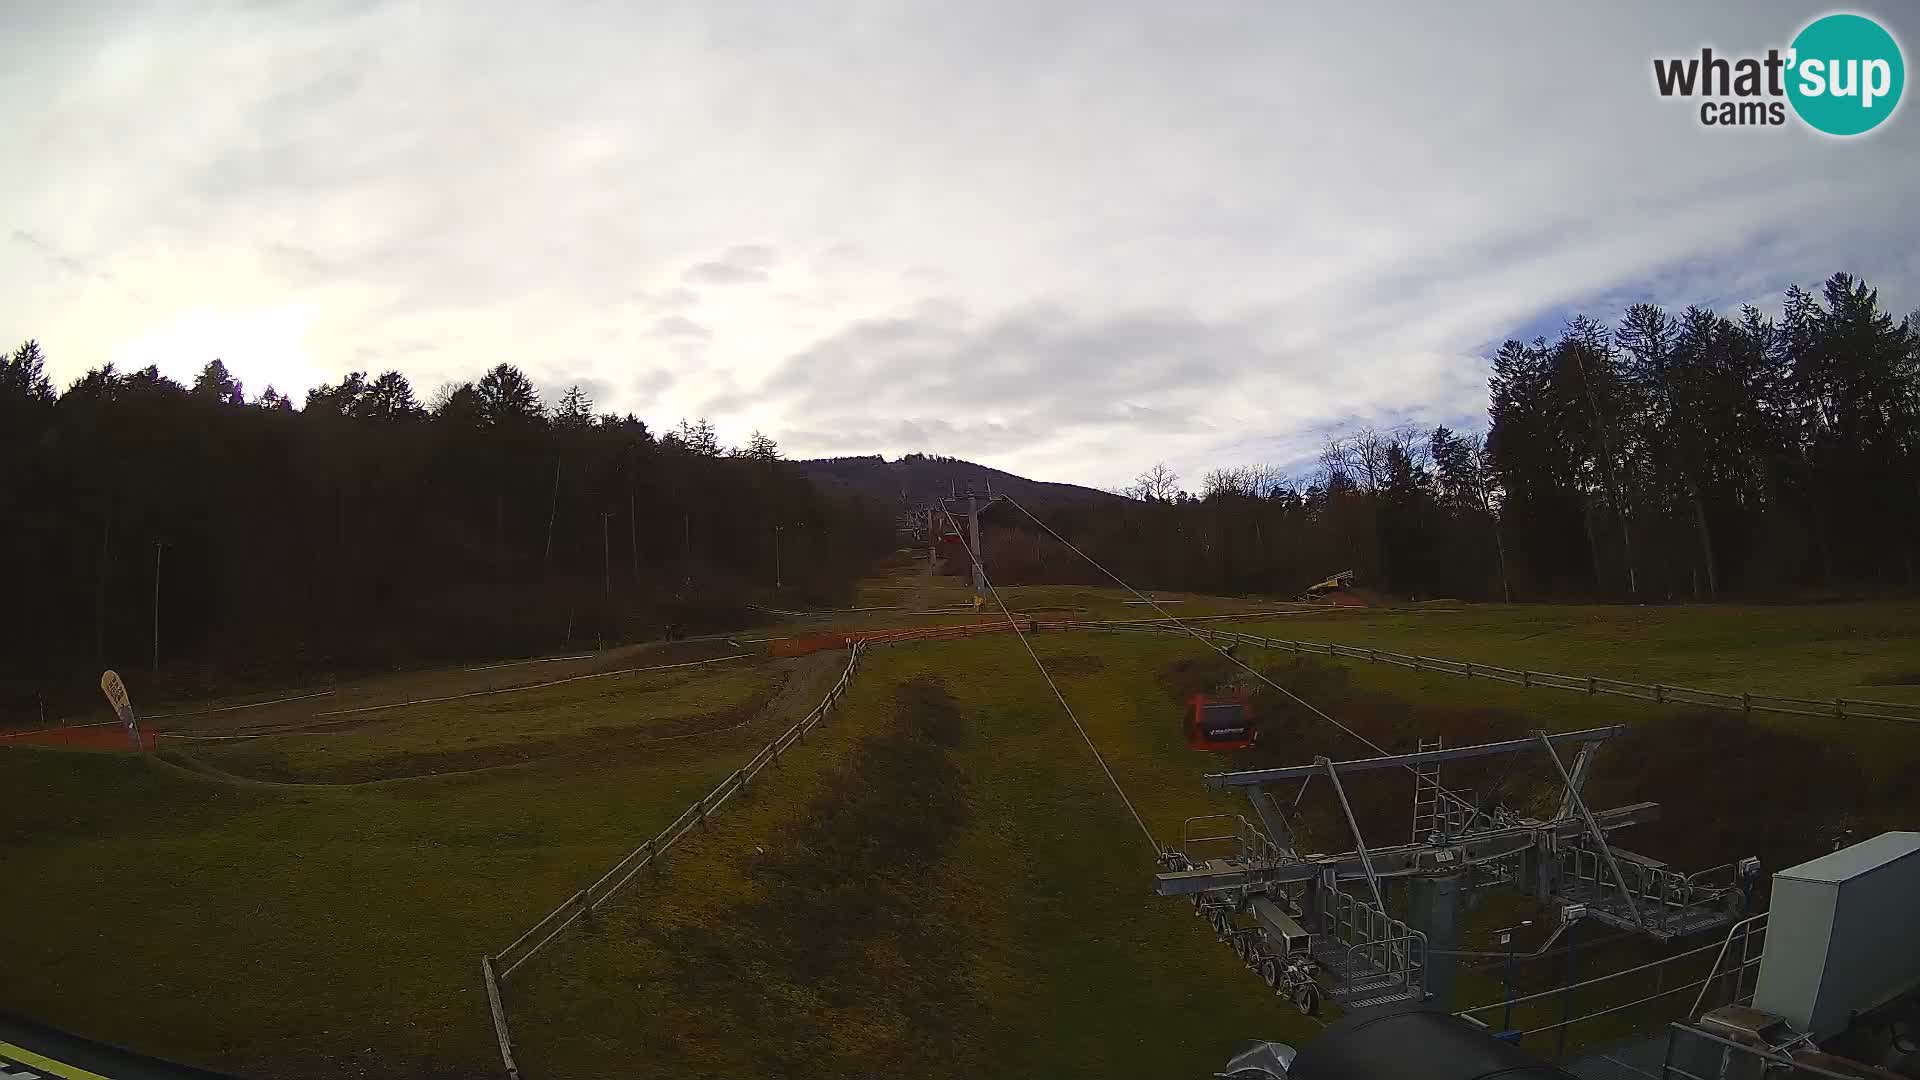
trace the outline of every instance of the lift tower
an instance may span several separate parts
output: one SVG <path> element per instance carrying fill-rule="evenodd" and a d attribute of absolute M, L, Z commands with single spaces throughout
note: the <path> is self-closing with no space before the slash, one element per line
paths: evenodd
<path fill-rule="evenodd" d="M 1003 497 L 992 493 L 990 481 L 986 481 L 985 495 L 977 495 L 969 482 L 962 492 L 954 492 L 950 487 L 950 497 L 940 500 L 940 509 L 948 513 L 958 513 L 963 500 L 968 526 L 968 544 L 973 555 L 971 572 L 972 588 L 977 596 L 985 598 L 988 593 L 983 569 L 985 558 L 979 527 L 979 515 L 996 503 L 1002 501 Z"/>
<path fill-rule="evenodd" d="M 1622 725 L 1451 748 L 1425 741 L 1417 752 L 1340 761 L 1318 756 L 1311 764 L 1211 774 L 1203 778 L 1212 789 L 1245 791 L 1261 825 L 1235 814 L 1188 819 L 1179 848 L 1165 851 L 1155 890 L 1160 896 L 1186 897 L 1266 984 L 1309 1012 L 1323 994 L 1349 1008 L 1431 998 L 1446 1008 L 1452 1003 L 1458 920 L 1474 890 L 1496 886 L 1518 888 L 1573 919 L 1588 918 L 1662 942 L 1728 926 L 1744 912 L 1759 863 L 1751 858 L 1690 876 L 1610 843 L 1610 832 L 1656 818 L 1659 805 L 1647 802 L 1595 812 L 1581 794 L 1599 746 L 1627 731 Z M 1563 789 L 1552 819 L 1530 818 L 1503 807 L 1487 809 L 1439 782 L 1441 763 L 1544 750 Z M 1370 848 L 1346 798 L 1347 777 L 1401 768 L 1414 772 L 1414 835 L 1411 842 Z M 1331 855 L 1298 853 L 1287 812 L 1269 789 L 1318 778 L 1332 788 L 1352 835 L 1353 850 Z M 1403 920 L 1388 903 L 1387 889 L 1404 881 Z M 1560 760 L 1560 746 L 1575 749 L 1571 769 Z"/>

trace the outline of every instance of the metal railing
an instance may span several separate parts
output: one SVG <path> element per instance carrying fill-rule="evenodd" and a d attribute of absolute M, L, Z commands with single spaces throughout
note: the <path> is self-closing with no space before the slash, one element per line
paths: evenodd
<path fill-rule="evenodd" d="M 593 883 L 573 895 L 493 957 L 503 980 L 570 926 L 612 898 L 626 884 L 733 797 L 747 789 L 754 777 L 769 766 L 777 766 L 782 753 L 817 727 L 845 693 L 866 646 L 856 642 L 838 681 L 818 705 L 760 750 L 748 763 L 737 769 L 710 792 L 698 799 L 660 833 L 639 845 Z"/>
<path fill-rule="evenodd" d="M 1825 1080 L 1857 1080 L 1861 1074 L 1837 1072 L 1750 1044 L 1729 1039 L 1686 1024 L 1669 1024 L 1665 1055 L 1660 1065 L 1659 1080 L 1774 1080 L 1787 1077 L 1821 1078 Z"/>
<path fill-rule="evenodd" d="M 1249 866 L 1270 867 L 1289 861 L 1284 852 L 1244 816 L 1233 814 L 1217 814 L 1188 817 L 1183 824 L 1181 851 L 1195 866 L 1203 863 L 1208 857 L 1206 853 L 1230 845 L 1231 854 L 1224 857 Z M 1209 834 L 1196 835 L 1201 830 Z"/>
<path fill-rule="evenodd" d="M 1684 704 L 1726 709 L 1748 714 L 1765 713 L 1826 717 L 1842 720 L 1867 719 L 1920 724 L 1920 703 L 1901 703 L 1839 697 L 1823 699 L 1714 691 L 1593 676 L 1577 676 L 1328 643 L 1274 638 L 1203 627 L 1180 627 L 1157 622 L 1102 624 L 1060 624 L 1061 628 L 1180 635 L 1196 634 L 1217 644 L 1241 644 L 1289 652 L 1387 664 L 1417 671 L 1431 671 L 1471 678 L 1483 678 L 1531 688 L 1540 687 L 1594 695 L 1624 696 L 1661 704 Z"/>
<path fill-rule="evenodd" d="M 1661 1002 L 1685 991 L 1698 990 L 1683 1018 L 1697 1017 L 1710 1000 L 1742 1005 L 1751 999 L 1747 974 L 1757 968 L 1764 952 L 1765 912 L 1736 923 L 1724 939 L 1645 963 L 1553 988 L 1458 1010 L 1455 1015 L 1487 1028 L 1502 1015 L 1512 1016 L 1515 1005 L 1562 1003 L 1560 1019 L 1517 1028 L 1516 1038 L 1552 1033 L 1560 1034 L 1560 1049 L 1565 1050 L 1565 1031 L 1642 1007 L 1652 1013 L 1651 1022 L 1670 1022 L 1675 1018 L 1670 1005 L 1663 1016 Z M 1607 1002 L 1573 1015 L 1573 994 L 1637 975 L 1646 976 L 1653 982 L 1651 992 L 1625 1001 Z M 1711 965 L 1701 978 L 1688 979 L 1685 971 L 1673 985 L 1667 985 L 1670 973 L 1709 953 L 1715 954 Z M 1735 962 L 1727 963 L 1729 950 L 1737 940 L 1741 949 Z M 1756 938 L 1761 942 L 1758 951 L 1752 946 Z"/>
<path fill-rule="evenodd" d="M 815 707 L 760 750 L 749 762 L 734 771 L 714 789 L 700 798 L 657 835 L 642 842 L 592 884 L 575 893 L 499 952 L 482 958 L 482 973 L 496 1037 L 509 1080 L 518 1080 L 518 1069 L 512 1055 L 511 1039 L 499 985 L 567 929 L 609 901 L 642 870 L 658 863 L 677 842 L 699 827 L 734 796 L 748 790 L 754 778 L 766 768 L 779 765 L 781 755 L 821 724 L 848 690 L 868 643 L 851 641 L 848 662 L 833 687 Z"/>
<path fill-rule="evenodd" d="M 1637 907 L 1648 926 L 1664 927 L 1675 913 L 1696 905 L 1712 903 L 1728 897 L 1735 888 L 1733 864 L 1726 864 L 1689 875 L 1622 856 L 1616 862 L 1628 893 L 1619 902 Z M 1583 883 L 1599 901 L 1619 896 L 1620 888 L 1603 862 L 1602 854 L 1585 841 L 1577 841 L 1560 847 L 1559 855 L 1562 878 Z M 1725 882 L 1715 880 L 1724 874 Z"/>
<path fill-rule="evenodd" d="M 1418 986 L 1425 961 L 1426 936 L 1416 930 L 1402 935 L 1354 944 L 1348 947 L 1340 976 L 1344 988 L 1365 978 L 1400 986 L 1410 997 Z"/>
<path fill-rule="evenodd" d="M 1708 982 L 1721 969 L 1737 935 L 1740 942 L 1739 960 L 1730 970 L 1734 977 L 1734 987 L 1726 996 L 1729 1003 L 1744 1003 L 1752 996 L 1744 994 L 1746 969 L 1758 964 L 1764 952 L 1768 913 L 1764 912 L 1746 918 L 1731 926 L 1711 969 Z M 1703 985 L 1688 1014 L 1694 1018 L 1699 1015 L 1708 995 L 1709 985 Z M 1761 952 L 1755 952 L 1752 947 L 1752 940 L 1755 934 L 1761 935 Z"/>
<path fill-rule="evenodd" d="M 1342 990 L 1362 979 L 1396 981 L 1410 989 L 1419 984 L 1426 962 L 1426 935 L 1363 899 L 1331 886 L 1320 889 L 1321 931 L 1344 947 L 1345 962 L 1334 972 Z"/>
<path fill-rule="evenodd" d="M 748 790 L 755 777 L 769 766 L 778 766 L 781 755 L 819 725 L 847 692 L 866 650 L 874 645 L 967 637 L 1010 629 L 1007 623 L 975 624 L 847 636 L 844 640 L 850 651 L 848 662 L 834 686 L 814 708 L 760 750 L 749 762 L 737 769 L 710 792 L 699 799 L 657 835 L 641 843 L 593 883 L 572 895 L 498 953 L 482 958 L 482 972 L 496 1036 L 509 1080 L 518 1080 L 506 1015 L 500 994 L 500 984 L 570 927 L 610 900 L 641 871 L 662 861 L 666 853 L 681 839 L 698 828 L 734 796 Z M 1278 849 L 1244 819 L 1240 824 L 1244 849 L 1262 852 L 1261 857 L 1278 860 Z M 1045 628 L 1049 625 L 1030 621 L 1030 628 Z"/>

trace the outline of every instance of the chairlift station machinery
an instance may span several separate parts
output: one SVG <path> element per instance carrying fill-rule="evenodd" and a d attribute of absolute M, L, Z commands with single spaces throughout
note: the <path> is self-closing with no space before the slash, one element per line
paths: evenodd
<path fill-rule="evenodd" d="M 1586 918 L 1662 942 L 1728 927 L 1746 910 L 1760 865 L 1754 858 L 1689 875 L 1610 843 L 1611 832 L 1657 818 L 1658 804 L 1649 802 L 1593 811 L 1582 794 L 1600 747 L 1628 730 L 1620 725 L 1451 748 L 1423 739 L 1417 752 L 1348 760 L 1315 757 L 1311 764 L 1208 774 L 1209 788 L 1245 792 L 1255 814 L 1188 818 L 1179 847 L 1164 851 L 1154 887 L 1159 896 L 1186 898 L 1269 988 L 1311 1014 L 1325 996 L 1350 1009 L 1426 998 L 1451 1008 L 1458 941 L 1457 920 L 1472 890 L 1496 886 L 1515 888 L 1562 912 L 1553 940 L 1577 919 Z M 1486 809 L 1441 783 L 1440 768 L 1447 762 L 1544 751 L 1562 785 L 1558 808 L 1549 820 L 1524 816 L 1502 806 Z M 1411 835 L 1408 841 L 1372 847 L 1365 841 L 1348 800 L 1346 783 L 1362 774 L 1403 769 L 1415 775 Z M 1298 852 L 1289 814 L 1298 797 L 1282 802 L 1276 793 L 1319 777 L 1332 788 L 1352 833 L 1353 849 L 1333 855 Z M 1391 913 L 1383 891 L 1398 879 L 1406 885 L 1406 920 Z M 1199 723 L 1203 702 L 1189 705 L 1188 732 Z M 1560 756 L 1571 748 L 1571 766 Z"/>

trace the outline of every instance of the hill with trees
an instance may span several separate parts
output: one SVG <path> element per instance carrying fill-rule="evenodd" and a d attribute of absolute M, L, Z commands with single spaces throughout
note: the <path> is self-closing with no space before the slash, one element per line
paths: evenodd
<path fill-rule="evenodd" d="M 810 478 L 828 489 L 914 507 L 924 506 L 937 498 L 971 489 L 983 493 L 988 489 L 1020 499 L 1059 503 L 1116 504 L 1121 501 L 1111 493 L 1078 485 L 1034 480 L 958 458 L 912 453 L 890 462 L 878 455 L 800 460 L 796 463 Z"/>

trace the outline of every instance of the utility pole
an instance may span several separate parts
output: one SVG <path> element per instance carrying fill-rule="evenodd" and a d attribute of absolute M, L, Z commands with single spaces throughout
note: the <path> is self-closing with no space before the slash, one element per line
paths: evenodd
<path fill-rule="evenodd" d="M 984 571 L 985 554 L 981 539 L 978 517 L 981 511 L 1001 498 L 989 492 L 984 502 L 972 490 L 970 485 L 965 492 L 969 534 L 968 542 L 972 555 L 972 583 L 976 595 L 983 598 L 988 595 Z M 958 501 L 957 495 L 946 501 Z"/>
<path fill-rule="evenodd" d="M 555 518 L 557 511 L 557 497 L 560 478 L 561 462 L 557 458 L 550 507 L 550 514 L 543 557 L 543 570 L 550 562 L 552 537 Z"/>
<path fill-rule="evenodd" d="M 153 602 L 153 630 L 152 663 L 153 669 L 157 674 L 159 667 L 160 589 L 162 542 L 156 539 L 155 545 L 154 597 Z"/>
<path fill-rule="evenodd" d="M 506 557 L 506 547 L 504 541 L 504 508 L 503 493 L 496 488 L 496 573 L 504 572 Z"/>
<path fill-rule="evenodd" d="M 1530 919 L 1521 922 L 1498 931 L 1498 939 L 1505 953 L 1505 968 L 1504 1013 L 1501 1031 L 1504 1033 L 1512 1031 L 1513 985 L 1513 960 L 1512 931 L 1532 924 Z"/>
<path fill-rule="evenodd" d="M 691 586 L 690 521 L 690 513 L 683 512 L 683 569 L 686 585 Z"/>
<path fill-rule="evenodd" d="M 780 548 L 780 537 L 784 526 L 776 524 L 773 528 L 775 571 L 776 580 L 775 584 L 776 592 L 782 589 L 781 555 Z"/>
<path fill-rule="evenodd" d="M 639 579 L 637 543 L 637 517 L 635 499 L 631 489 L 629 493 L 630 515 L 630 535 L 633 578 L 637 586 Z"/>
<path fill-rule="evenodd" d="M 985 596 L 986 592 L 983 567 L 984 553 L 981 547 L 978 522 L 978 506 L 976 497 L 969 486 L 967 495 L 970 541 L 973 553 L 972 578 L 974 590 L 977 596 Z"/>
<path fill-rule="evenodd" d="M 96 663 L 104 662 L 104 630 L 106 599 L 107 571 L 109 563 L 109 542 L 111 518 L 111 503 L 108 503 L 108 514 L 103 519 L 102 542 L 97 574 L 96 619 Z"/>
<path fill-rule="evenodd" d="M 607 597 L 610 602 L 612 597 L 611 588 L 609 526 L 610 513 L 602 512 L 601 515 L 603 523 L 603 570 L 605 578 L 605 588 Z"/>

